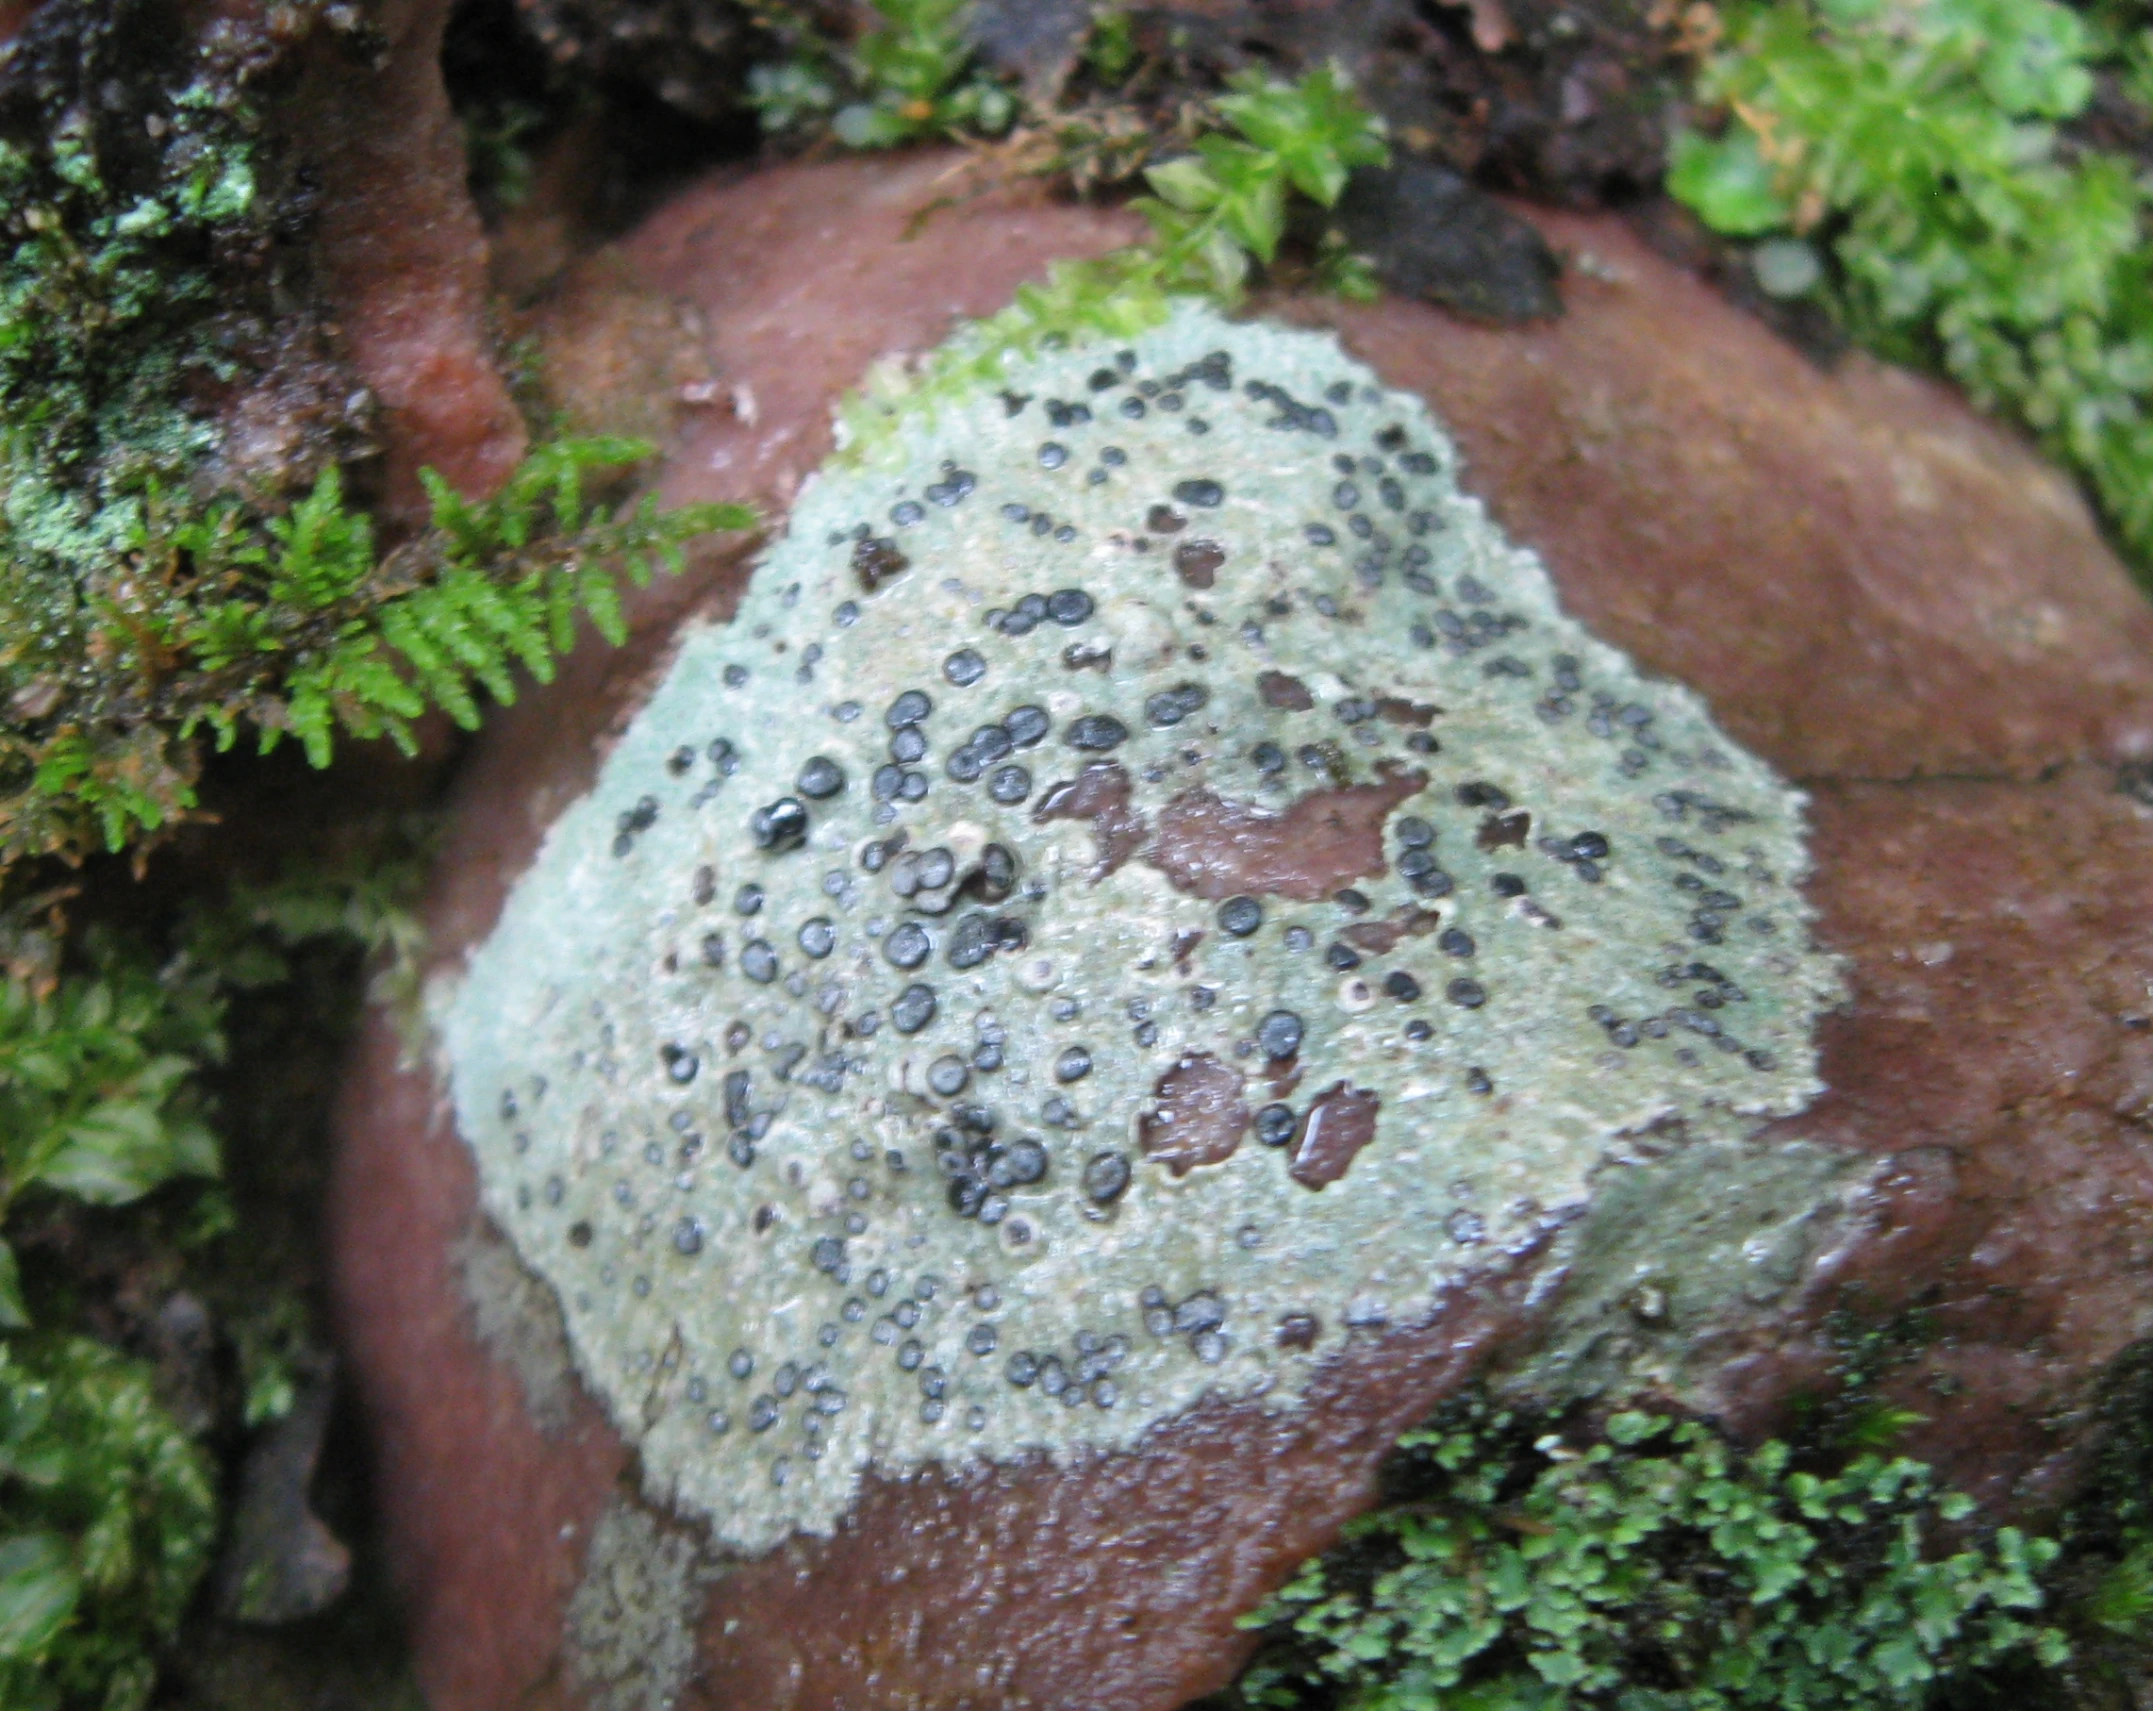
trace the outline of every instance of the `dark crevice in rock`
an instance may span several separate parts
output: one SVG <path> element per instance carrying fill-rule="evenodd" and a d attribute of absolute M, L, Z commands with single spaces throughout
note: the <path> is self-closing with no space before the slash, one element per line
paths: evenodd
<path fill-rule="evenodd" d="M 1460 174 L 1437 165 L 1408 161 L 1400 166 L 1356 172 L 1334 213 L 1349 243 L 1370 257 L 1380 281 L 1391 289 L 1485 321 L 1520 323 L 1550 318 L 1563 312 L 1557 286 L 1562 264 L 1536 228 L 1475 188 Z"/>

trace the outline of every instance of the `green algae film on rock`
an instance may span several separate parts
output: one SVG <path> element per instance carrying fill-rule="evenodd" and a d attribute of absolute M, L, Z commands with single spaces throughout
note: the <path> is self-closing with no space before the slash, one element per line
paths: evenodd
<path fill-rule="evenodd" d="M 1492 1269 L 1589 1205 L 1595 1172 L 1689 1132 L 1735 1135 L 1814 1096 L 1813 1022 L 1836 977 L 1809 945 L 1801 798 L 1719 734 L 1695 696 L 1642 674 L 1559 613 L 1547 575 L 1457 489 L 1454 451 L 1418 401 L 1382 390 L 1325 336 L 1227 322 L 1189 305 L 1150 335 L 1012 360 L 1002 386 L 910 415 L 808 487 L 730 625 L 694 628 L 586 797 L 565 813 L 437 1015 L 460 1130 L 478 1156 L 485 1206 L 561 1300 L 578 1366 L 640 1455 L 647 1488 L 743 1551 L 836 1525 L 865 1473 L 1126 1447 L 1212 1392 L 1294 1408 L 1314 1368 L 1359 1329 L 1425 1319 L 1441 1289 Z"/>

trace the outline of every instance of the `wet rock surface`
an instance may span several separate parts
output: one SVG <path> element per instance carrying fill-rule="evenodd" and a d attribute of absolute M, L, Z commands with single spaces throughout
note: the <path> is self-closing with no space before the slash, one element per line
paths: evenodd
<path fill-rule="evenodd" d="M 1447 323 L 1441 339 L 1413 337 L 1425 320 L 1406 304 L 1308 312 L 1346 327 L 1349 346 L 1380 352 L 1386 379 L 1428 397 L 1457 433 L 1473 480 L 1506 530 L 1548 556 L 1569 608 L 1597 634 L 1705 695 L 1731 732 L 1795 778 L 2032 777 L 2078 758 L 2125 764 L 2152 743 L 2153 611 L 2106 551 L 2069 482 L 2014 438 L 1951 406 L 1941 387 L 1857 357 L 1826 376 L 1612 224 L 1539 214 L 1541 231 L 1573 261 L 1568 302 L 1579 323 L 1513 331 Z"/>
<path fill-rule="evenodd" d="M 1198 897 L 1221 899 L 1245 894 L 1317 901 L 1386 870 L 1385 822 L 1396 807 L 1426 790 L 1428 773 L 1393 765 L 1372 781 L 1310 791 L 1275 810 L 1197 789 L 1177 794 L 1159 811 L 1157 835 L 1145 857 L 1176 889 Z"/>
<path fill-rule="evenodd" d="M 486 294 L 487 246 L 466 190 L 464 142 L 441 76 L 441 44 L 451 7 L 443 0 L 385 0 L 367 10 L 364 46 L 324 35 L 311 44 L 306 70 L 284 121 L 294 146 L 309 156 L 321 189 L 315 259 L 345 359 L 377 403 L 383 460 L 380 476 L 384 505 L 402 522 L 427 515 L 418 472 L 429 466 L 466 493 L 490 493 L 505 479 L 525 450 L 525 432 L 496 362 Z"/>
<path fill-rule="evenodd" d="M 1223 1162 L 1238 1148 L 1252 1117 L 1244 1097 L 1245 1077 L 1209 1053 L 1193 1053 L 1181 1059 L 1161 1077 L 1154 1091 L 1155 1107 L 1139 1119 L 1139 1143 L 1146 1156 L 1164 1163 L 1178 1176 L 1197 1166 Z"/>
<path fill-rule="evenodd" d="M 2145 1331 L 2142 1242 L 2153 1195 L 2140 1162 L 2153 1081 L 2144 867 L 2153 832 L 2115 770 L 2153 751 L 2153 624 L 2056 476 L 1927 386 L 1862 366 L 1827 380 L 1605 224 L 1543 220 L 1556 246 L 1590 254 L 1562 324 L 1524 333 L 1470 328 L 1413 305 L 1294 310 L 1336 322 L 1390 383 L 1425 395 L 1464 448 L 1464 484 L 1549 564 L 1567 608 L 1646 665 L 1701 690 L 1726 728 L 1812 789 L 1821 939 L 1850 956 L 1854 1006 L 1823 1031 L 1823 1099 L 1766 1134 L 1779 1194 L 1764 1278 L 1742 1233 L 1724 1231 L 1727 1273 L 1670 1293 L 1664 1356 L 1626 1308 L 1635 1254 L 1534 1246 L 1501 1284 L 1442 1300 L 1428 1322 L 1356 1330 L 1286 1415 L 1213 1398 L 1123 1453 L 869 1480 L 834 1538 L 796 1538 L 711 1585 L 675 1575 L 676 1620 L 700 1623 L 704 1664 L 683 1704 L 1173 1705 L 1224 1680 L 1237 1658 L 1230 1620 L 1360 1506 L 1388 1441 L 1493 1350 L 1532 1381 L 1590 1390 L 1597 1371 L 1662 1371 L 1666 1387 L 1756 1425 L 1829 1362 L 1821 1324 L 1854 1283 L 1878 1316 L 1925 1304 L 1946 1329 L 1895 1380 L 1929 1417 L 1914 1445 L 1993 1497 L 2047 1490 L 2069 1470 L 2070 1416 L 2107 1360 Z M 589 1542 L 638 1536 L 615 1519 L 630 1455 L 582 1393 L 542 1426 L 508 1358 L 486 1352 L 451 1259 L 477 1201 L 470 1160 L 433 1092 L 381 1033 L 354 1077 L 339 1190 L 339 1263 L 354 1357 L 370 1387 L 397 1541 L 439 1703 L 635 1703 L 560 1638 L 572 1600 L 602 1571 Z M 999 268 L 1107 241 L 1111 227 L 1076 216 L 978 214 L 891 244 L 930 177 L 920 163 L 773 175 L 668 211 L 638 243 L 684 257 L 695 234 L 760 222 L 774 240 L 709 288 L 712 338 L 759 411 L 690 425 L 667 479 L 674 494 L 785 497 L 819 449 L 825 400 L 880 348 L 931 342 L 948 307 L 991 308 L 1008 282 L 982 279 L 968 304 L 946 277 L 987 221 L 1010 220 Z M 432 914 L 444 959 L 484 937 L 544 826 L 590 779 L 590 745 L 634 680 L 587 655 L 569 692 L 513 709 L 478 759 Z M 1571 1317 L 1518 1301 L 1535 1265 L 1572 1267 Z M 888 289 L 873 321 L 816 272 L 834 260 Z M 1265 1087 L 1253 1081 L 1237 1159 L 1263 1157 Z M 1382 1143 L 1360 1150 L 1311 1202 L 1349 1194 Z M 1280 1323 L 1281 1346 L 1307 1348 L 1316 1328 Z M 1667 1157 L 1715 1160 L 1703 1136 Z"/>

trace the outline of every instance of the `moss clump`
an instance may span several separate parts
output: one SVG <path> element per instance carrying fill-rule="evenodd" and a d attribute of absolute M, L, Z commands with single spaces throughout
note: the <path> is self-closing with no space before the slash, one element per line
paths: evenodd
<path fill-rule="evenodd" d="M 1763 240 L 1754 257 L 1766 290 L 1823 298 L 1863 340 L 1895 359 L 1941 367 L 1986 406 L 2025 424 L 2085 480 L 2141 570 L 2153 565 L 2153 266 L 2143 165 L 2117 154 L 2065 144 L 2057 127 L 2086 113 L 2102 61 L 2119 61 L 2127 74 L 2117 98 L 2143 100 L 2153 32 L 2111 28 L 2050 0 L 1793 0 L 1726 11 L 1726 47 L 1707 62 L 1700 92 L 1731 115 L 1720 136 L 1678 135 L 1669 187 L 1720 232 Z"/>
<path fill-rule="evenodd" d="M 2138 1704 L 2153 1673 L 2153 1486 L 2153 1344 L 2140 1343 L 2117 1361 L 2081 1428 L 2094 1446 L 2087 1480 L 2052 1528 L 2064 1551 L 2047 1577 L 2054 1606 L 2072 1638 L 2072 1656 L 2061 1672 L 2003 1669 L 1982 1693 L 1963 1695 L 1951 1711 L 2006 1711 L 2031 1704 L 2066 1711 L 2124 1711 Z"/>
<path fill-rule="evenodd" d="M 848 147 L 877 149 L 935 138 L 998 135 L 1008 130 L 1019 114 L 1019 98 L 976 65 L 968 28 L 971 0 L 869 0 L 875 22 L 846 51 L 778 8 L 765 14 L 789 52 L 752 68 L 747 95 L 767 131 L 779 137 L 802 138 L 823 127 Z"/>
<path fill-rule="evenodd" d="M 2038 1577 L 2059 1547 L 2008 1527 L 1950 1548 L 1939 1544 L 1971 1522 L 1971 1500 L 1937 1490 L 1928 1469 L 1907 1459 L 1862 1455 L 1834 1471 L 1805 1471 L 1784 1443 L 1740 1453 L 1701 1425 L 1632 1412 L 1612 1415 L 1600 1440 L 1576 1443 L 1472 1398 L 1401 1441 L 1390 1503 L 1354 1525 L 1339 1552 L 1313 1562 L 1247 1622 L 1273 1637 L 1227 1703 L 1247 1708 L 1350 1707 L 1355 1711 L 1549 1711 L 1607 1707 L 1628 1711 L 1862 1711 L 1928 1704 L 1943 1685 L 2004 1660 L 2059 1664 L 2068 1650 L 2061 1634 L 2036 1622 L 2044 1601 Z"/>
<path fill-rule="evenodd" d="M 135 1711 L 147 1703 L 156 1681 L 156 1651 L 171 1639 L 206 1567 L 217 1527 L 213 1478 L 207 1456 L 179 1430 L 155 1398 L 148 1369 L 88 1339 L 66 1337 L 0 1345 L 0 1702 L 19 1711 L 95 1706 L 105 1711 Z"/>
<path fill-rule="evenodd" d="M 320 1121 L 287 1084 L 295 1073 L 319 1095 L 356 998 L 358 953 L 374 954 L 390 978 L 417 940 L 408 905 L 423 865 L 400 827 L 339 858 L 312 858 L 275 878 L 190 903 L 156 935 L 92 928 L 61 950 L 35 930 L 6 935 L 22 958 L 0 985 L 0 1411 L 0 1705 L 27 1710 L 137 1707 L 148 1700 L 219 1531 L 214 1451 L 291 1409 L 295 1370 L 323 1340 L 288 1251 L 313 1234 L 284 1227 L 290 1208 L 263 1209 L 293 1174 L 320 1173 L 320 1149 L 293 1142 Z M 164 1348 L 147 1316 L 191 1300 L 229 1359 L 194 1367 L 165 1353 L 157 1372 L 78 1332 Z"/>
<path fill-rule="evenodd" d="M 216 1173 L 216 1145 L 204 1123 L 193 1078 L 200 1066 L 221 1056 L 221 1007 L 212 985 L 190 972 L 173 971 L 170 979 L 103 938 L 90 944 L 90 966 L 41 990 L 19 977 L 0 982 L 0 1220 L 26 1193 L 60 1193 L 98 1204 L 129 1203 L 175 1175 Z M 14 1252 L 0 1235 L 0 1329 L 27 1324 Z"/>
<path fill-rule="evenodd" d="M 9 561 L 32 556 L 54 571 L 75 570 L 121 551 L 150 491 L 186 485 L 196 463 L 219 449 L 213 398 L 270 354 L 272 298 L 299 285 L 292 246 L 277 243 L 278 199 L 261 180 L 262 120 L 256 85 L 265 68 L 240 36 L 196 52 L 171 11 L 144 0 L 123 0 L 107 8 L 51 8 L 0 56 L 0 378 L 0 471 Z M 56 608 L 67 590 L 55 587 L 45 604 Z"/>
<path fill-rule="evenodd" d="M 225 32 L 199 52 L 173 8 L 142 0 L 104 7 L 47 7 L 0 58 L 0 615 L 9 636 L 0 658 L 0 856 L 78 852 L 101 820 L 109 842 L 191 806 L 193 761 L 143 680 L 163 669 L 157 638 L 138 632 L 133 609 L 173 574 L 147 549 L 198 501 L 198 481 L 225 451 L 218 406 L 307 335 L 272 325 L 279 299 L 307 300 L 299 251 L 278 229 L 304 219 L 302 200 L 279 197 L 263 180 L 261 85 L 280 57 L 249 30 Z M 317 398 L 309 412 L 322 442 L 293 448 L 288 469 L 255 472 L 254 504 L 274 504 L 278 479 L 307 472 L 359 425 Z"/>
<path fill-rule="evenodd" d="M 1204 297 L 1229 308 L 1239 303 L 1253 273 L 1277 258 L 1296 196 L 1326 210 L 1335 204 L 1354 168 L 1388 162 L 1384 123 L 1366 110 L 1336 68 L 1321 68 L 1291 82 L 1252 73 L 1233 79 L 1231 92 L 1216 103 L 1219 125 L 1198 137 L 1192 150 L 1144 171 L 1153 193 L 1134 202 L 1153 228 L 1147 241 L 1089 261 L 1055 263 L 1043 283 L 1022 285 L 1007 309 L 963 328 L 913 368 L 884 367 L 841 406 L 841 438 L 854 460 L 885 439 L 904 412 L 938 406 L 1002 382 L 1009 365 L 1056 342 L 1084 336 L 1127 337 L 1163 322 L 1175 297 Z M 1324 281 L 1344 295 L 1367 296 L 1374 288 L 1362 259 L 1329 245 L 1317 258 Z"/>

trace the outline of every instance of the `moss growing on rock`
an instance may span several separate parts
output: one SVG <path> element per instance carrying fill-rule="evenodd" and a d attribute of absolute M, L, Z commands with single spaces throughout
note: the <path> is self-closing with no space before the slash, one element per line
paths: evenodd
<path fill-rule="evenodd" d="M 2039 0 L 1921 0 L 1910 5 L 1789 3 L 1726 8 L 1726 49 L 1706 62 L 1699 92 L 1731 113 L 1723 136 L 1676 135 L 1668 187 L 1719 232 L 1763 240 L 1751 256 L 1760 287 L 1773 296 L 1818 298 L 1884 356 L 1941 368 L 1984 406 L 2022 423 L 2085 482 L 2142 577 L 2153 574 L 2153 301 L 2147 259 L 2149 195 L 2143 156 L 2097 146 L 2146 135 L 2147 86 L 2128 70 L 2153 56 L 2153 34 L 2129 8 L 2077 8 Z M 2089 118 L 2103 62 L 2123 62 L 2104 116 L 2071 138 L 2058 129 Z"/>
<path fill-rule="evenodd" d="M 1644 677 L 1558 612 L 1546 574 L 1456 488 L 1454 451 L 1417 402 L 1382 390 L 1326 337 L 1239 325 L 1187 306 L 1147 336 L 1042 353 L 963 401 L 901 418 L 888 438 L 809 488 L 730 626 L 694 629 L 586 798 L 562 817 L 462 981 L 436 998 L 460 1128 L 478 1155 L 487 1209 L 562 1299 L 578 1364 L 640 1453 L 648 1487 L 744 1550 L 836 1524 L 865 1471 L 1126 1445 L 1215 1390 L 1291 1409 L 1312 1370 L 1360 1326 L 1423 1318 L 1439 1290 L 1502 1265 L 1591 1201 L 1593 1174 L 1670 1119 L 1733 1134 L 1814 1095 L 1813 1019 L 1835 976 L 1808 945 L 1800 798 L 1724 739 L 1692 695 Z"/>
<path fill-rule="evenodd" d="M 1468 1398 L 1402 1441 L 1393 1476 L 1398 1501 L 1358 1523 L 1336 1557 L 1310 1563 L 1249 1625 L 1269 1625 L 1275 1641 L 1218 1706 L 1409 1711 L 1446 1704 L 1510 1711 L 1609 1705 L 1648 1711 L 1853 1711 L 1931 1704 L 1939 1689 L 1999 1662 L 2057 1664 L 2069 1653 L 2063 1634 L 2034 1620 L 2045 1602 L 2037 1576 L 2057 1558 L 2057 1544 L 2005 1527 L 1990 1538 L 1937 1548 L 1972 1515 L 1970 1499 L 1936 1489 L 1928 1469 L 1906 1459 L 1863 1456 L 1831 1472 L 1801 1468 L 1784 1443 L 1740 1454 L 1701 1425 L 1627 1411 L 1609 1418 L 1602 1441 L 1577 1441 Z"/>
<path fill-rule="evenodd" d="M 0 605 L 10 637 L 0 657 L 0 857 L 79 851 L 98 836 L 158 825 L 191 804 L 195 765 L 159 692 L 168 652 L 151 613 L 190 577 L 185 547 L 157 548 L 216 486 L 243 489 L 261 506 L 355 443 L 365 423 L 310 311 L 303 244 L 308 195 L 264 159 L 261 87 L 311 20 L 294 7 L 279 31 L 240 21 L 195 41 L 191 25 L 153 0 L 127 0 L 111 7 L 47 6 L 0 50 Z M 239 394 L 266 373 L 258 411 L 227 414 Z"/>

